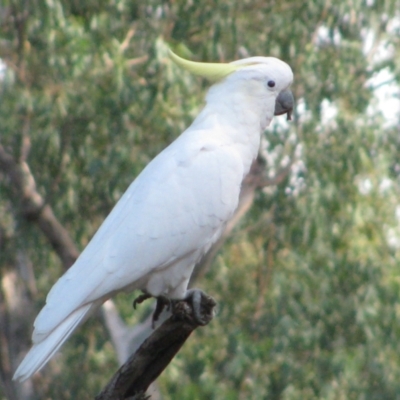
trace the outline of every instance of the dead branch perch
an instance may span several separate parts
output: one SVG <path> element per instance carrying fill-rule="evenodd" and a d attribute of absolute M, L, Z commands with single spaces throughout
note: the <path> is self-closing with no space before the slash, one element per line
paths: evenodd
<path fill-rule="evenodd" d="M 36 221 L 38 225 L 59 256 L 65 269 L 69 268 L 75 261 L 78 257 L 79 253 L 75 245 L 64 226 L 58 220 L 54 214 L 52 208 L 46 203 L 44 199 L 37 190 L 36 183 L 33 175 L 30 170 L 29 165 L 24 161 L 18 162 L 0 145 L 0 170 L 4 172 L 9 179 L 12 187 L 16 194 L 16 198 L 20 200 L 20 206 L 21 214 L 29 221 Z"/>
<path fill-rule="evenodd" d="M 144 394 L 151 383 L 157 378 L 170 362 L 191 334 L 199 325 L 193 317 L 193 310 L 191 304 L 183 300 L 173 303 L 172 316 L 168 319 L 157 329 L 145 341 L 138 349 L 116 373 L 100 394 L 96 396 L 95 400 L 122 400 L 132 396 L 137 400 L 146 398 Z M 206 295 L 202 295 L 201 304 L 202 315 L 208 323 L 212 320 L 216 303 L 214 299 Z"/>

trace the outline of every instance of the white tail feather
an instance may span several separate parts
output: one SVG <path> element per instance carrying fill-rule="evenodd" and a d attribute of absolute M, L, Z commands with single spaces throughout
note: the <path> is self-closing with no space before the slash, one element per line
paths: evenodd
<path fill-rule="evenodd" d="M 13 380 L 22 382 L 29 378 L 43 367 L 55 353 L 69 337 L 81 322 L 83 322 L 90 314 L 93 308 L 97 308 L 98 304 L 96 303 L 89 303 L 76 310 L 71 314 L 59 325 L 52 331 L 41 341 L 33 344 L 33 346 L 25 357 L 13 376 Z"/>

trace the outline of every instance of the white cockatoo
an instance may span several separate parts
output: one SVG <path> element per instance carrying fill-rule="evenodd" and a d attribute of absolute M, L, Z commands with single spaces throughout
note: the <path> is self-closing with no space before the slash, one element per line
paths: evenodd
<path fill-rule="evenodd" d="M 115 293 L 124 290 L 141 290 L 150 296 L 174 299 L 183 299 L 193 292 L 187 290 L 188 282 L 196 263 L 218 238 L 237 207 L 241 185 L 258 153 L 261 135 L 274 116 L 287 113 L 289 119 L 293 104 L 293 98 L 289 89 L 293 78 L 292 69 L 284 62 L 274 57 L 252 57 L 225 64 L 211 63 L 199 63 L 185 60 L 170 52 L 170 56 L 175 63 L 193 73 L 216 81 L 206 95 L 206 104 L 190 127 L 148 164 L 123 195 L 75 263 L 54 285 L 47 297 L 46 303 L 34 322 L 33 346 L 15 372 L 14 380 L 24 381 L 41 369 L 81 323 Z"/>

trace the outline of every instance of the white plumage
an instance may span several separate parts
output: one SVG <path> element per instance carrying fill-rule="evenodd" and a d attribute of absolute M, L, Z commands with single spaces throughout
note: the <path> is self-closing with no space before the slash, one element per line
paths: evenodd
<path fill-rule="evenodd" d="M 150 163 L 130 186 L 111 212 L 73 266 L 58 280 L 49 293 L 46 304 L 34 322 L 33 346 L 15 373 L 14 379 L 25 380 L 42 368 L 76 328 L 85 319 L 107 299 L 120 290 L 141 289 L 154 296 L 162 295 L 176 299 L 184 298 L 190 276 L 196 263 L 218 238 L 237 207 L 241 184 L 258 152 L 261 134 L 273 117 L 278 96 L 287 90 L 293 79 L 292 71 L 287 64 L 275 58 L 254 57 L 228 64 L 230 70 L 222 80 L 211 87 L 207 96 L 205 107 L 189 128 Z M 238 69 L 232 72 L 232 66 Z"/>

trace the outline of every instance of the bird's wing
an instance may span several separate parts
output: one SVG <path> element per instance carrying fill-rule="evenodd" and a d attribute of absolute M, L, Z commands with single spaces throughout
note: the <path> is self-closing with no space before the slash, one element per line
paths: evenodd
<path fill-rule="evenodd" d="M 217 239 L 216 235 L 232 215 L 237 206 L 238 198 L 243 177 L 243 166 L 240 156 L 228 146 L 224 146 L 214 139 L 206 140 L 207 132 L 196 131 L 194 135 L 186 132 L 153 160 L 130 186 L 111 212 L 73 266 L 54 285 L 47 298 L 46 305 L 36 319 L 33 339 L 39 341 L 74 311 L 86 303 L 109 297 L 114 292 L 138 283 L 140 289 L 140 280 L 157 270 L 196 251 L 205 251 Z"/>

